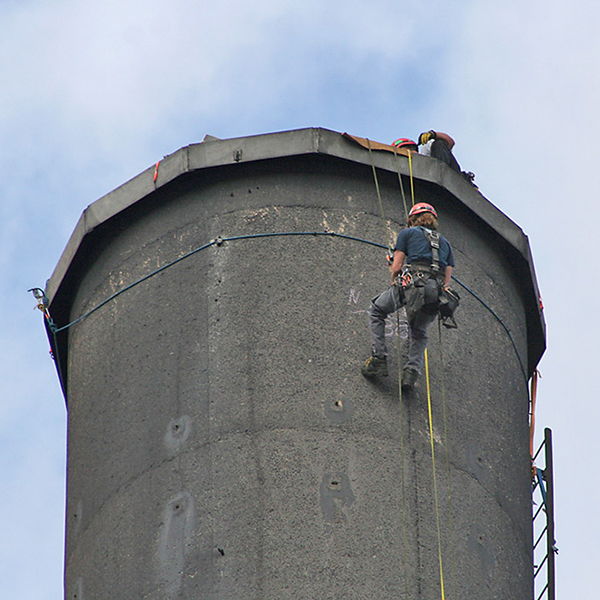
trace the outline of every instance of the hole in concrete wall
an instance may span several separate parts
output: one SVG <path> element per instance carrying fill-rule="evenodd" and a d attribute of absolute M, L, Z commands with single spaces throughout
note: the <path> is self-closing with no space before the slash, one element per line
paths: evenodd
<path fill-rule="evenodd" d="M 81 527 L 83 519 L 83 504 L 82 500 L 79 500 L 75 509 L 72 516 L 74 525 L 73 530 L 74 535 L 77 535 Z"/>
<path fill-rule="evenodd" d="M 340 425 L 352 418 L 353 410 L 352 402 L 346 398 L 335 398 L 330 400 L 325 401 L 325 412 L 327 417 L 332 425 Z"/>
<path fill-rule="evenodd" d="M 190 436 L 192 422 L 189 416 L 185 415 L 172 419 L 168 424 L 164 439 L 165 445 L 169 451 L 169 452 L 174 453 L 180 450 Z"/>
<path fill-rule="evenodd" d="M 83 589 L 83 580 L 82 578 L 78 578 L 74 586 L 73 591 L 71 596 L 72 600 L 84 600 Z"/>
<path fill-rule="evenodd" d="M 329 526 L 346 522 L 348 519 L 347 510 L 354 502 L 355 498 L 351 487 L 349 478 L 346 474 L 340 473 L 326 473 L 323 478 L 321 485 L 321 507 L 324 521 Z"/>

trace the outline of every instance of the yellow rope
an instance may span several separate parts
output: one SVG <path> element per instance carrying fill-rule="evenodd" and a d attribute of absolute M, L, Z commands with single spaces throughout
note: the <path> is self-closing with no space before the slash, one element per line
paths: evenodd
<path fill-rule="evenodd" d="M 440 517 L 435 458 L 431 394 L 428 353 L 425 348 L 424 356 L 425 362 L 427 395 L 431 451 L 436 522 L 438 541 L 438 553 L 440 576 L 441 598 L 445 600 L 445 591 L 441 537 Z M 453 567 L 453 585 L 454 593 L 452 597 L 456 598 L 454 579 L 454 553 L 453 524 L 449 453 L 447 438 L 447 428 L 445 394 L 445 386 L 443 368 L 443 354 L 441 332 L 441 326 L 439 330 L 440 338 L 440 353 L 442 369 L 442 396 L 444 427 L 444 442 L 446 446 L 446 462 L 448 474 L 448 500 L 450 509 L 451 529 L 451 547 Z M 405 597 L 407 593 L 406 553 L 407 542 L 406 537 L 404 456 L 404 446 L 403 435 L 401 430 L 401 451 L 402 465 L 401 469 L 402 487 L 403 519 L 404 546 L 405 556 L 404 560 L 405 576 Z M 399 327 L 399 314 L 397 314 L 398 344 L 397 342 L 398 354 L 400 413 L 402 415 L 401 361 Z M 408 151 L 409 173 L 412 206 L 415 206 L 415 197 L 412 161 L 412 153 Z M 405 214 L 408 215 L 406 200 L 399 165 L 397 152 L 394 147 L 394 152 L 397 168 L 400 187 L 404 205 Z M 373 162 L 372 166 L 379 195 L 379 190 Z M 369 152 L 371 150 L 369 141 Z"/>
<path fill-rule="evenodd" d="M 408 151 L 409 168 L 409 172 L 411 188 L 411 194 L 412 204 L 414 207 L 415 201 L 414 184 L 413 180 L 412 159 L 412 152 Z"/>
<path fill-rule="evenodd" d="M 441 594 L 442 600 L 445 600 L 442 553 L 439 505 L 436 472 L 434 443 L 433 426 L 431 396 L 429 370 L 428 353 L 426 348 L 424 356 L 425 362 L 427 390 L 427 394 L 429 421 L 430 437 L 432 462 L 433 478 L 434 494 L 438 540 L 438 550 L 440 577 Z"/>
<path fill-rule="evenodd" d="M 402 411 L 402 380 L 400 336 L 400 322 L 399 311 L 396 311 L 397 317 L 397 329 L 398 339 L 397 343 L 398 363 L 398 379 L 400 414 L 400 434 L 401 468 L 402 511 L 403 525 L 404 598 L 408 598 L 407 536 L 406 517 L 406 501 L 404 447 L 404 443 Z M 390 224 L 385 217 L 384 208 L 372 152 L 371 141 L 367 138 L 370 161 L 382 218 L 386 225 L 389 238 L 388 248 L 392 253 L 394 241 Z M 394 148 L 400 186 L 404 205 L 405 215 L 408 216 L 407 203 L 401 176 L 396 149 Z M 411 154 L 409 151 L 408 155 L 412 204 L 414 207 L 415 201 Z M 440 538 L 438 505 L 437 498 L 437 484 L 435 480 L 435 460 L 432 447 L 432 456 L 434 463 L 434 485 L 436 493 L 436 510 L 438 514 L 438 538 Z M 443 578 L 441 554 L 441 544 L 440 546 L 440 570 L 443 595 Z M 428 396 L 429 394 L 429 377 L 427 374 L 428 386 Z M 426 359 L 427 366 L 427 354 Z"/>

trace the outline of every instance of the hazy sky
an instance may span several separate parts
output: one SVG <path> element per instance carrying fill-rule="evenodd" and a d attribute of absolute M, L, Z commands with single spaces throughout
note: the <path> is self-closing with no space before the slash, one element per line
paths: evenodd
<path fill-rule="evenodd" d="M 201 140 L 206 133 L 225 138 L 307 127 L 323 127 L 387 142 L 432 128 L 448 132 L 458 141 L 454 152 L 464 169 L 474 171 L 482 193 L 521 227 L 530 238 L 548 326 L 548 349 L 540 365 L 536 446 L 546 426 L 554 430 L 558 558 L 558 598 L 597 598 L 597 571 L 600 559 L 596 438 L 600 411 L 597 398 L 599 284 L 594 271 L 598 250 L 596 183 L 600 166 L 595 140 L 600 134 L 597 104 L 600 96 L 600 6 L 596 0 L 483 2 L 479 0 L 408 2 L 404 0 L 289 1 L 125 0 L 1 0 L 0 7 L 0 303 L 2 309 L 0 435 L 0 597 L 23 600 L 62 599 L 66 413 L 39 311 L 27 289 L 46 284 L 84 207 L 178 148 Z"/>

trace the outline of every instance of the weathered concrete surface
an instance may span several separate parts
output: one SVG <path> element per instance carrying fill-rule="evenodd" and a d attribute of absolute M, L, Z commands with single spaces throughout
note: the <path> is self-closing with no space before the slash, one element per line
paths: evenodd
<path fill-rule="evenodd" d="M 322 132 L 320 151 L 287 156 L 279 150 L 263 160 L 185 171 L 136 203 L 123 201 L 123 192 L 87 212 L 106 215 L 75 233 L 49 287 L 51 311 L 60 326 L 80 316 L 117 291 L 215 238 L 328 230 L 355 238 L 281 235 L 234 240 L 210 246 L 128 290 L 59 336 L 68 381 L 69 441 L 65 598 L 176 599 L 342 598 L 353 599 L 408 597 L 440 597 L 437 515 L 447 597 L 520 599 L 531 597 L 531 525 L 526 376 L 544 340 L 530 337 L 543 329 L 543 321 L 532 323 L 531 290 L 537 290 L 526 238 L 468 184 L 432 159 L 415 159 L 417 201 L 430 200 L 439 211 L 442 231 L 452 242 L 457 263 L 456 276 L 487 305 L 460 286 L 459 330 L 442 331 L 442 345 L 435 325 L 431 328 L 429 353 L 438 507 L 436 513 L 425 381 L 421 380 L 413 397 L 398 401 L 397 356 L 391 356 L 391 376 L 379 384 L 365 380 L 358 369 L 370 350 L 365 310 L 371 297 L 383 290 L 388 280 L 384 250 L 360 241 L 387 242 L 367 155 L 336 134 Z M 379 171 L 385 213 L 396 233 L 405 218 L 395 169 Z M 241 145 L 246 157 L 266 142 L 262 137 L 213 143 L 215 157 Z M 306 144 L 307 132 L 288 132 L 290 146 Z M 361 161 L 326 154 L 335 144 Z M 391 348 L 395 350 L 396 325 L 390 320 Z M 481 213 L 503 224 L 500 232 Z M 515 348 L 497 316 L 512 333 Z"/>

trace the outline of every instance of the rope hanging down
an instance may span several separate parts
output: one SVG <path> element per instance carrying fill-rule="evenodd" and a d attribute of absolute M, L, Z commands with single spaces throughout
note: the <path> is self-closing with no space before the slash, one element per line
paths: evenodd
<path fill-rule="evenodd" d="M 405 474 L 405 456 L 402 412 L 403 406 L 402 383 L 402 370 L 398 368 L 399 417 L 400 427 L 399 426 L 400 437 L 401 485 L 402 521 L 403 545 L 404 590 L 404 599 L 408 600 L 408 567 L 407 550 L 408 546 L 407 527 L 406 495 Z M 399 342 L 400 320 L 400 311 L 396 310 L 396 319 L 398 336 L 397 351 L 397 364 L 401 365 L 401 346 Z"/>
<path fill-rule="evenodd" d="M 439 501 L 437 483 L 434 443 L 432 408 L 429 369 L 428 353 L 426 348 L 424 355 L 425 360 L 426 386 L 428 411 L 429 423 L 430 441 L 432 464 L 433 481 L 434 495 L 434 502 L 436 517 L 436 522 L 438 541 L 438 554 L 441 594 L 442 600 L 445 600 L 445 592 L 442 555 L 441 540 L 440 514 L 439 509 Z"/>
<path fill-rule="evenodd" d="M 456 600 L 456 567 L 455 548 L 453 507 L 452 498 L 450 455 L 448 440 L 447 425 L 446 395 L 445 390 L 445 374 L 444 367 L 445 363 L 443 347 L 442 324 L 442 320 L 438 318 L 438 328 L 441 374 L 442 409 L 443 413 L 444 443 L 446 450 L 446 459 L 447 485 L 448 489 L 447 493 L 450 522 L 450 542 L 452 598 Z"/>
<path fill-rule="evenodd" d="M 412 157 L 412 153 L 410 151 L 408 154 L 409 170 L 409 174 L 411 189 L 411 196 L 413 207 L 415 203 L 414 181 L 413 178 Z"/>
<path fill-rule="evenodd" d="M 408 209 L 404 187 L 400 170 L 400 165 L 399 156 L 396 150 L 396 148 L 394 145 L 394 151 L 395 159 L 397 170 L 399 185 L 401 192 L 403 202 L 405 219 L 408 215 Z M 410 169 L 411 173 L 411 189 L 413 189 L 412 178 L 412 169 Z M 412 200 L 412 204 L 414 207 L 414 194 Z"/>
<path fill-rule="evenodd" d="M 403 558 L 404 572 L 404 598 L 408 597 L 407 545 L 406 522 L 406 497 L 404 463 L 405 459 L 402 410 L 403 406 L 401 356 L 401 347 L 399 335 L 400 327 L 399 309 L 396 314 L 398 336 L 397 347 L 397 356 L 399 400 L 401 483 L 401 496 L 403 527 L 403 540 L 404 554 Z M 445 592 L 442 550 L 439 503 L 436 472 L 434 442 L 432 409 L 428 354 L 426 349 L 424 354 L 425 362 L 430 436 L 431 444 L 432 467 L 437 533 L 440 582 L 442 600 L 445 600 Z M 382 218 L 388 227 L 388 233 L 391 239 L 391 232 L 385 216 L 377 175 L 372 155 L 370 142 L 367 140 L 374 180 Z M 408 210 L 397 153 L 394 147 L 394 152 L 396 161 L 399 183 L 404 206 L 405 219 L 408 215 Z M 442 390 L 444 409 L 444 433 L 447 452 L 447 463 L 449 468 L 445 403 L 445 394 L 443 380 L 443 354 L 442 357 Z M 412 174 L 412 163 L 409 152 L 409 167 L 412 198 L 412 204 L 414 207 L 414 188 Z M 388 263 L 393 259 L 393 239 L 388 250 Z M 440 329 L 440 351 L 441 349 L 441 327 Z M 449 485 L 449 499 L 450 503 L 450 482 Z"/>
<path fill-rule="evenodd" d="M 377 174 L 372 153 L 371 144 L 370 140 L 367 139 L 369 154 L 376 190 L 377 195 L 382 218 L 387 228 L 388 240 L 388 256 L 392 254 L 395 240 L 389 223 L 385 216 L 380 190 Z"/>
<path fill-rule="evenodd" d="M 404 596 L 405 600 L 408 598 L 408 588 L 407 531 L 405 469 L 404 437 L 402 429 L 402 372 L 400 368 L 401 360 L 401 345 L 397 342 L 398 384 L 399 401 L 400 443 L 401 483 L 401 488 L 403 547 L 404 589 Z M 385 216 L 376 169 L 373 158 L 371 144 L 369 139 L 367 139 L 370 160 L 378 199 L 382 218 L 387 229 L 388 241 L 388 250 L 387 259 L 390 264 L 393 259 L 395 239 L 389 223 Z M 394 145 L 394 152 L 397 169 L 399 184 L 403 201 L 405 217 L 406 220 L 408 214 L 408 210 L 396 147 Z M 398 335 L 400 330 L 400 321 L 399 310 L 396 311 L 397 323 L 397 329 Z M 411 177 L 411 189 L 413 189 L 412 182 L 412 174 Z"/>
<path fill-rule="evenodd" d="M 444 442 L 446 449 L 446 460 L 448 495 L 448 502 L 450 521 L 450 537 L 452 597 L 456 600 L 455 554 L 454 547 L 454 524 L 452 504 L 451 475 L 447 430 L 447 420 L 445 394 L 443 343 L 441 329 L 441 318 L 438 322 L 441 374 Z M 438 490 L 437 481 L 434 442 L 432 405 L 428 353 L 426 348 L 424 355 L 425 362 L 427 397 L 431 451 L 434 498 L 437 532 L 440 585 L 442 600 L 445 600 L 445 590 Z M 404 546 L 405 551 L 404 562 L 404 594 L 406 599 L 408 590 L 406 554 L 405 489 L 404 462 L 404 443 L 402 427 L 402 380 L 400 343 L 398 338 L 397 353 L 400 417 L 400 445 L 402 506 Z M 373 159 L 370 141 L 367 140 L 372 170 L 382 218 L 387 227 L 391 239 L 391 234 L 389 224 L 385 216 L 376 170 Z M 409 215 L 397 152 L 394 146 L 394 152 L 400 189 L 403 201 L 405 216 Z M 531 385 L 532 393 L 531 436 L 531 444 L 533 444 L 533 430 L 535 418 L 535 390 L 537 386 L 537 376 L 535 373 Z M 515 343 L 509 330 L 503 322 L 500 322 L 508 335 L 515 351 L 525 378 L 527 379 L 526 372 Z M 409 151 L 408 155 L 412 205 L 415 204 L 414 188 L 411 153 Z M 497 315 L 477 296 L 462 283 L 458 282 L 476 297 L 498 319 Z M 390 243 L 388 254 L 388 261 L 393 254 L 393 248 Z M 397 331 L 400 331 L 399 311 L 396 311 L 397 319 Z M 532 475 L 536 475 L 532 458 Z"/>

